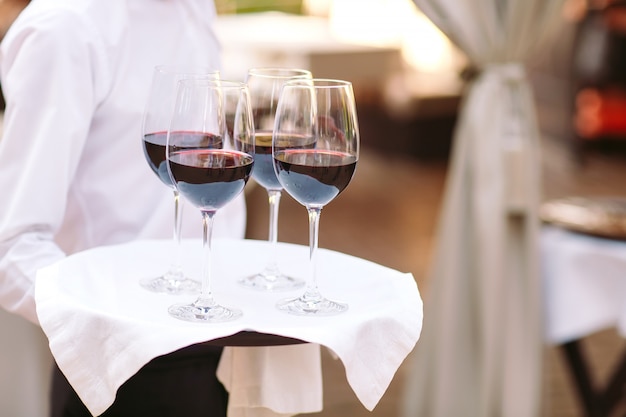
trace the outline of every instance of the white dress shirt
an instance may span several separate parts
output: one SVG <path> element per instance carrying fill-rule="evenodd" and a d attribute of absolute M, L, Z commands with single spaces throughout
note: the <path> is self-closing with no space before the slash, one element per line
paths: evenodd
<path fill-rule="evenodd" d="M 33 294 L 36 271 L 69 254 L 97 246 L 118 243 L 139 238 L 171 238 L 173 231 L 173 194 L 150 169 L 143 154 L 140 127 L 154 66 L 169 63 L 201 64 L 219 68 L 219 43 L 210 25 L 216 13 L 213 2 L 205 0 L 33 0 L 12 26 L 0 46 L 0 78 L 7 102 L 3 136 L 0 142 L 0 186 L 3 196 L 0 202 L 0 306 L 37 323 Z M 246 212 L 244 200 L 241 196 L 217 213 L 214 236 L 244 237 Z M 200 237 L 202 228 L 199 210 L 184 203 L 182 237 Z"/>

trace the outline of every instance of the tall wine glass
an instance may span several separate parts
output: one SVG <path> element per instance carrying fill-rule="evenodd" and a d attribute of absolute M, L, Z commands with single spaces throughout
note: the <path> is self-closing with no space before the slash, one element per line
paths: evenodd
<path fill-rule="evenodd" d="M 299 315 L 332 315 L 348 310 L 348 304 L 327 299 L 319 292 L 316 273 L 320 211 L 345 189 L 353 177 L 359 156 L 359 131 L 353 90 L 350 82 L 340 80 L 314 79 L 310 81 L 290 81 L 283 86 L 276 112 L 273 140 L 274 165 L 278 179 L 285 191 L 307 209 L 309 218 L 310 274 L 305 290 L 301 296 L 279 301 L 277 306 L 280 310 Z"/>
<path fill-rule="evenodd" d="M 270 210 L 269 223 L 269 235 L 268 240 L 271 246 L 271 253 L 265 268 L 258 273 L 242 278 L 239 282 L 247 287 L 262 290 L 288 290 L 300 288 L 304 285 L 304 280 L 289 276 L 280 271 L 277 261 L 278 215 L 282 187 L 275 174 L 272 153 L 272 136 L 276 107 L 281 89 L 286 81 L 297 79 L 311 79 L 312 75 L 310 71 L 302 69 L 280 68 L 254 68 L 247 71 L 246 81 L 251 95 L 254 118 L 256 151 L 254 168 L 252 174 L 254 180 L 267 190 Z"/>
<path fill-rule="evenodd" d="M 216 212 L 242 192 L 251 174 L 254 161 L 254 131 L 248 87 L 243 83 L 227 81 L 188 80 L 179 81 L 176 102 L 168 134 L 166 158 L 168 170 L 176 188 L 185 199 L 199 209 L 202 215 L 204 255 L 201 292 L 196 300 L 190 303 L 173 305 L 168 310 L 171 315 L 179 319 L 197 322 L 218 322 L 236 319 L 242 314 L 240 310 L 223 306 L 215 301 L 211 288 L 211 253 L 213 221 Z"/>
<path fill-rule="evenodd" d="M 174 218 L 173 239 L 175 247 L 169 269 L 161 275 L 156 277 L 148 277 L 140 280 L 140 284 L 143 288 L 156 292 L 175 294 L 188 293 L 197 293 L 200 289 L 200 282 L 185 276 L 180 263 L 181 249 L 180 242 L 181 236 L 180 232 L 182 219 L 182 201 L 170 178 L 166 164 L 166 138 L 175 99 L 177 82 L 182 79 L 194 78 L 203 79 L 219 79 L 219 71 L 206 67 L 199 67 L 176 65 L 161 65 L 154 68 L 150 93 L 143 116 L 142 125 L 142 144 L 145 156 L 149 166 L 161 181 L 172 190 L 174 198 Z"/>

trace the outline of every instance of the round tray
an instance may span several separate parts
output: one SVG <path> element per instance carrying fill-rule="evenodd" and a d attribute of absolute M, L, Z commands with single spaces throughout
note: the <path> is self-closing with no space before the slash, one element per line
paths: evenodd
<path fill-rule="evenodd" d="M 617 239 L 626 239 L 626 197 L 583 197 L 577 196 L 551 200 L 543 203 L 540 209 L 540 218 L 544 221 L 577 232 Z"/>
<path fill-rule="evenodd" d="M 203 343 L 205 344 L 217 346 L 273 346 L 286 345 L 303 344 L 308 342 L 299 339 L 283 336 L 265 333 L 250 331 L 242 331 L 230 336 L 215 339 Z"/>

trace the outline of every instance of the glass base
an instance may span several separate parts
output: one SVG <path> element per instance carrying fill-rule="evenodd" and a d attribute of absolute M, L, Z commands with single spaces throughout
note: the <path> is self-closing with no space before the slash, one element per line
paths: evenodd
<path fill-rule="evenodd" d="M 168 312 L 171 316 L 181 320 L 193 322 L 209 323 L 224 322 L 234 320 L 242 316 L 242 312 L 237 309 L 229 308 L 219 305 L 212 301 L 208 300 L 199 299 L 190 304 L 176 304 L 169 307 Z"/>
<path fill-rule="evenodd" d="M 280 301 L 275 305 L 278 309 L 294 315 L 311 316 L 330 316 L 342 313 L 348 310 L 348 304 L 333 301 L 325 298 L 320 295 L 312 296 L 305 294 L 297 298 L 285 299 Z"/>
<path fill-rule="evenodd" d="M 185 277 L 173 277 L 161 276 L 154 278 L 147 278 L 140 280 L 140 284 L 143 288 L 156 293 L 164 293 L 176 295 L 183 294 L 199 294 L 201 287 L 201 282 Z"/>
<path fill-rule="evenodd" d="M 287 291 L 302 288 L 305 283 L 303 280 L 287 276 L 278 272 L 272 272 L 264 271 L 264 272 L 240 279 L 238 283 L 246 287 L 262 291 Z"/>

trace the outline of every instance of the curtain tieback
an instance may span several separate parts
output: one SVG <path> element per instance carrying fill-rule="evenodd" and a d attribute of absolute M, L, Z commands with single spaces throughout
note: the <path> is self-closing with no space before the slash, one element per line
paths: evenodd
<path fill-rule="evenodd" d="M 491 63 L 484 66 L 481 72 L 483 76 L 487 77 L 491 76 L 495 76 L 500 78 L 508 83 L 517 84 L 525 80 L 526 78 L 526 71 L 524 65 L 518 62 L 510 62 L 506 63 Z"/>

